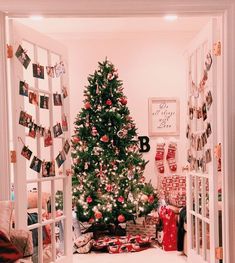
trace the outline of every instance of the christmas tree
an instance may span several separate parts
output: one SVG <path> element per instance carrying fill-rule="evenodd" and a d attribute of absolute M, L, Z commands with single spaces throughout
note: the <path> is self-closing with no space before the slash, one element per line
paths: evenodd
<path fill-rule="evenodd" d="M 73 162 L 73 200 L 74 204 L 77 208 L 77 214 L 80 221 L 87 221 L 91 223 L 112 223 L 116 224 L 151 212 L 158 204 L 157 194 L 150 182 L 146 183 L 143 174 L 147 162 L 143 158 L 141 153 L 139 152 L 136 128 L 127 106 L 127 99 L 123 92 L 123 84 L 118 78 L 118 73 L 113 64 L 106 59 L 103 63 L 98 63 L 98 68 L 93 75 L 89 75 L 88 80 L 89 84 L 84 91 L 85 98 L 83 107 L 77 117 L 75 123 L 75 133 L 72 140 L 73 148 L 72 154 Z"/>

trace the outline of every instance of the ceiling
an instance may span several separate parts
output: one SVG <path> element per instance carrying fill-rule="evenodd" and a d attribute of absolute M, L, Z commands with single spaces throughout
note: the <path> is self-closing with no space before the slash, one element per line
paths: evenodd
<path fill-rule="evenodd" d="M 0 0 L 0 11 L 6 12 L 12 15 L 26 15 L 38 13 L 50 16 L 62 15 L 64 16 L 68 15 L 81 16 L 114 16 L 137 15 L 147 15 L 163 13 L 167 11 L 178 11 L 189 14 L 195 13 L 195 14 L 199 12 L 204 14 L 214 12 L 221 12 L 221 6 L 225 4 L 232 4 L 234 0 L 161 0 L 90 0 L 32 0 Z"/>
<path fill-rule="evenodd" d="M 181 17 L 174 21 L 167 21 L 162 18 L 164 17 L 125 17 L 93 18 L 45 18 L 41 20 L 37 21 L 30 19 L 17 19 L 22 23 L 44 33 L 58 34 L 63 33 L 69 34 L 88 33 L 92 32 L 96 33 L 103 32 L 138 32 L 143 31 L 147 32 L 158 31 L 198 31 L 209 21 L 209 17 L 204 16 L 202 17 Z"/>

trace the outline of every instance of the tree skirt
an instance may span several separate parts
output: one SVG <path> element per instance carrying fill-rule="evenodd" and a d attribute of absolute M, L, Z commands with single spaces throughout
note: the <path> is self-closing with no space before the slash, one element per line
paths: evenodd
<path fill-rule="evenodd" d="M 136 236 L 131 235 L 125 236 L 114 236 L 112 237 L 108 236 L 100 238 L 96 240 L 92 239 L 92 233 L 88 233 L 81 236 L 74 242 L 76 247 L 77 247 L 76 251 L 79 253 L 88 253 L 92 250 L 102 252 L 108 252 L 114 254 L 114 253 L 137 252 L 144 250 L 150 247 L 152 242 L 154 241 L 154 238 L 148 236 L 134 235 Z"/>

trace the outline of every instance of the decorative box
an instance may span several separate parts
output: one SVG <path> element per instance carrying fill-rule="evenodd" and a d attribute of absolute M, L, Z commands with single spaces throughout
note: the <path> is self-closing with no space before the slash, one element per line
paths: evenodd
<path fill-rule="evenodd" d="M 126 234 L 129 235 L 145 235 L 150 236 L 154 238 L 156 237 L 156 225 L 154 224 L 146 224 L 145 221 L 145 217 L 138 219 L 134 222 L 135 221 L 128 221 L 126 224 Z"/>

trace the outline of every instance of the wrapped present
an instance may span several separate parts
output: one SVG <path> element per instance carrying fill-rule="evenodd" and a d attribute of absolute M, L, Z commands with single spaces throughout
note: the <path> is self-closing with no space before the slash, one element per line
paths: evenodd
<path fill-rule="evenodd" d="M 176 223 L 175 216 L 174 212 L 170 209 L 166 207 L 161 207 L 159 212 L 159 216 L 162 221 L 163 227 L 162 244 L 162 248 L 166 251 L 173 251 L 177 249 L 177 228 Z"/>
<path fill-rule="evenodd" d="M 171 192 L 170 192 L 168 196 L 168 200 L 169 204 L 177 207 L 182 207 L 186 205 L 186 196 L 185 192 L 173 191 Z"/>
<path fill-rule="evenodd" d="M 170 204 L 179 207 L 185 206 L 186 202 L 186 177 L 184 176 L 175 175 L 171 176 L 164 176 L 161 181 L 161 188 L 160 193 L 162 193 L 162 198 L 163 198 Z"/>
<path fill-rule="evenodd" d="M 141 218 L 140 218 L 135 221 L 127 221 L 126 226 L 126 234 L 133 235 L 146 235 L 155 238 L 156 236 L 156 225 L 154 224 L 146 224 L 145 222 L 145 218 L 143 217 Z"/>
<path fill-rule="evenodd" d="M 157 225 L 159 222 L 159 215 L 157 211 L 153 211 L 155 212 L 152 212 L 145 217 L 145 222 L 143 222 L 147 225 Z"/>

